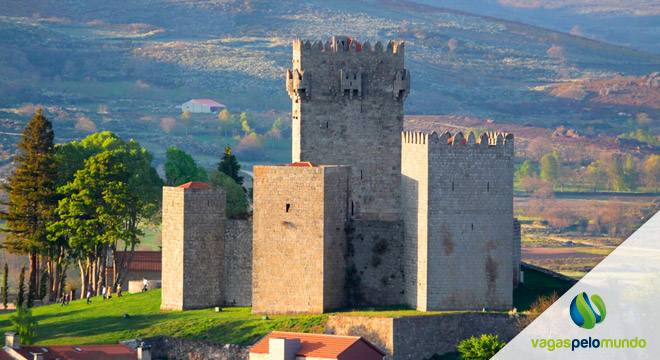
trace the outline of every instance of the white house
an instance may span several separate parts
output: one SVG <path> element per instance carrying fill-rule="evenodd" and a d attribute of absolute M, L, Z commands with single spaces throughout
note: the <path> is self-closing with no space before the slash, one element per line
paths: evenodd
<path fill-rule="evenodd" d="M 187 109 L 192 113 L 215 113 L 221 111 L 226 108 L 226 106 L 215 101 L 210 99 L 193 99 L 189 101 L 184 103 L 183 103 L 181 107 L 184 113 Z"/>

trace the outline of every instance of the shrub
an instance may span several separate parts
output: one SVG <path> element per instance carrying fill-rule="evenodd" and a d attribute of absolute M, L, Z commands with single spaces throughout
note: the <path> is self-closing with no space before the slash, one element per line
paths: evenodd
<path fill-rule="evenodd" d="M 17 332 L 21 335 L 21 344 L 28 345 L 32 345 L 36 336 L 37 325 L 37 321 L 33 317 L 31 309 L 24 306 L 22 306 L 17 309 L 17 312 L 10 317 L 10 321 L 14 327 L 13 330 Z"/>
<path fill-rule="evenodd" d="M 458 349 L 462 359 L 469 360 L 487 360 L 494 356 L 497 352 L 503 348 L 506 344 L 498 340 L 498 335 L 484 334 L 478 338 L 474 337 L 464 340 L 459 344 Z"/>

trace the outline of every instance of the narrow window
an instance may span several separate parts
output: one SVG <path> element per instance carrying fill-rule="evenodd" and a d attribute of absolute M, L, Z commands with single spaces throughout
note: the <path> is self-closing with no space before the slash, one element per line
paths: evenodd
<path fill-rule="evenodd" d="M 326 129 L 330 128 L 329 127 L 329 122 L 326 122 Z"/>
<path fill-rule="evenodd" d="M 491 183 L 487 182 L 487 189 L 488 193 L 490 189 L 490 184 Z"/>
<path fill-rule="evenodd" d="M 364 171 L 360 170 L 360 180 L 363 180 L 363 172 Z"/>
<path fill-rule="evenodd" d="M 471 230 L 474 230 L 474 225 L 472 222 L 471 226 Z"/>
<path fill-rule="evenodd" d="M 290 205 L 288 202 L 286 205 L 286 212 L 288 213 L 290 209 Z"/>
<path fill-rule="evenodd" d="M 354 215 L 354 203 L 355 202 L 351 201 L 351 215 Z"/>
<path fill-rule="evenodd" d="M 452 191 L 454 191 L 454 182 L 452 182 Z"/>

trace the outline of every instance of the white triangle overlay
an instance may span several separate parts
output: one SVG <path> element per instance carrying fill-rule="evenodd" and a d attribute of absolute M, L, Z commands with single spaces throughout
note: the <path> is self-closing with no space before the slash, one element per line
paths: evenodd
<path fill-rule="evenodd" d="M 494 358 L 503 360 L 514 359 L 596 359 L 600 360 L 619 359 L 660 359 L 660 212 L 658 212 L 638 230 L 626 240 L 535 320 L 505 346 Z M 600 295 L 606 306 L 606 318 L 592 329 L 584 329 L 578 326 L 571 320 L 569 309 L 573 298 L 582 292 L 586 292 L 589 298 L 595 294 Z M 559 347 L 550 352 L 548 347 L 542 348 L 539 340 L 535 349 L 532 340 L 551 339 L 567 339 L 572 343 L 574 339 L 580 340 L 589 338 L 602 340 L 599 348 L 570 348 Z M 645 339 L 646 344 L 645 348 L 635 347 L 619 348 L 603 347 L 602 339 L 636 339 Z"/>

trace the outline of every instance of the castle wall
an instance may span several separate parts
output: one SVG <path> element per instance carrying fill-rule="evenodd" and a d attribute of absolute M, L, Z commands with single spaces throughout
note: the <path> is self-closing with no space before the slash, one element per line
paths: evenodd
<path fill-rule="evenodd" d="M 227 306 L 250 306 L 252 294 L 252 234 L 253 228 L 251 220 L 227 220 L 225 231 L 225 265 L 224 272 L 225 276 L 224 283 L 224 304 Z"/>
<path fill-rule="evenodd" d="M 212 188 L 193 188 L 163 187 L 163 261 L 162 268 L 163 288 L 161 308 L 165 309 L 180 310 L 206 308 L 221 305 L 223 300 L 222 287 L 223 282 L 225 241 L 225 190 Z"/>
<path fill-rule="evenodd" d="M 349 226 L 347 237 L 349 256 L 349 266 L 354 266 L 355 273 L 349 281 L 354 288 L 349 290 L 349 305 L 394 305 L 406 303 L 404 296 L 404 280 L 403 259 L 404 255 L 403 232 L 403 221 L 393 221 L 353 220 Z"/>
<path fill-rule="evenodd" d="M 379 43 L 373 50 L 365 43 L 358 52 L 355 43 L 345 49 L 338 47 L 330 48 L 330 44 L 302 42 L 298 40 L 293 45 L 293 68 L 287 72 L 287 89 L 292 99 L 292 161 L 308 161 L 321 165 L 351 165 L 350 181 L 351 195 L 351 213 L 353 217 L 366 219 L 399 220 L 400 160 L 401 142 L 399 134 L 402 130 L 403 118 L 403 104 L 409 88 L 409 74 L 404 68 L 403 42 L 390 42 L 386 49 Z"/>
<path fill-rule="evenodd" d="M 417 241 L 412 230 L 405 233 L 407 237 L 406 244 L 417 242 L 417 308 L 421 310 L 459 310 L 487 308 L 501 310 L 510 309 L 512 305 L 513 211 L 513 135 L 484 134 L 478 144 L 473 136 L 463 139 L 460 133 L 451 138 L 450 133 L 441 136 L 406 133 L 403 140 L 412 144 L 403 149 L 412 153 L 402 157 L 405 164 L 413 154 L 428 153 L 428 187 L 426 199 L 422 191 L 417 192 L 418 199 L 405 199 L 403 203 L 419 204 Z M 414 188 L 414 182 L 423 183 L 423 174 L 408 180 L 407 188 Z M 420 165 L 418 160 L 402 167 L 409 169 L 406 175 L 415 173 L 412 168 Z M 420 233 L 419 226 L 426 211 L 426 234 Z M 406 190 L 407 195 L 414 195 L 414 191 Z M 429 209 L 422 209 L 425 201 Z"/>
<path fill-rule="evenodd" d="M 520 221 L 516 218 L 514 218 L 513 223 L 514 226 L 513 231 L 513 285 L 514 289 L 517 288 L 520 281 L 521 251 L 521 225 Z"/>
<path fill-rule="evenodd" d="M 298 313 L 321 313 L 340 304 L 343 291 L 345 244 L 345 234 L 344 230 L 347 213 L 346 204 L 348 196 L 348 167 L 337 167 L 254 166 L 254 210 L 252 294 L 253 314 Z"/>

